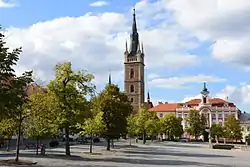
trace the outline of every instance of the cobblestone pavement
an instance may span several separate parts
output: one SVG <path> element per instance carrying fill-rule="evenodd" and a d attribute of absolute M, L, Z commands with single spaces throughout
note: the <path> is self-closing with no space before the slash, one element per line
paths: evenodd
<path fill-rule="evenodd" d="M 47 155 L 44 157 L 36 156 L 34 150 L 25 150 L 21 151 L 21 159 L 28 159 L 38 163 L 36 166 L 50 167 L 154 167 L 158 166 L 185 167 L 189 166 L 196 167 L 250 167 L 250 151 L 232 150 L 210 150 L 206 144 L 175 143 L 170 142 L 154 143 L 150 143 L 145 145 L 139 144 L 134 145 L 132 148 L 129 148 L 127 143 L 119 142 L 112 151 L 109 152 L 105 151 L 105 146 L 94 146 L 93 155 L 88 154 L 88 145 L 75 145 L 71 146 L 71 157 L 64 156 L 64 148 L 51 149 L 47 149 Z M 14 156 L 12 154 L 8 155 L 4 152 L 0 152 L 0 159 L 9 159 Z"/>

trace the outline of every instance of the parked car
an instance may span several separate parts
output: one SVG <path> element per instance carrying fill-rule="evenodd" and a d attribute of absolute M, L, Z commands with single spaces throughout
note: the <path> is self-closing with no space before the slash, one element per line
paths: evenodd
<path fill-rule="evenodd" d="M 188 138 L 182 137 L 183 138 L 179 138 L 179 142 L 188 142 L 190 140 Z"/>

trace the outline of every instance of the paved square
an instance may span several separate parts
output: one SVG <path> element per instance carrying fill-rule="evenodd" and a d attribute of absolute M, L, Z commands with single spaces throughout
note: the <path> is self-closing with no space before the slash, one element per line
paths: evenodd
<path fill-rule="evenodd" d="M 88 145 L 77 145 L 71 146 L 72 157 L 68 157 L 64 156 L 64 148 L 51 149 L 47 149 L 48 156 L 43 157 L 34 155 L 35 151 L 22 151 L 21 158 L 36 161 L 39 163 L 35 166 L 71 167 L 139 167 L 172 166 L 184 167 L 188 166 L 197 167 L 250 167 L 250 151 L 232 150 L 210 150 L 206 144 L 175 143 L 171 142 L 153 143 L 149 143 L 145 145 L 138 144 L 129 149 L 127 143 L 122 142 L 118 142 L 112 152 L 105 151 L 105 147 L 101 146 L 94 146 L 93 155 L 88 154 Z M 6 156 L 1 154 L 0 159 L 9 159 Z M 11 158 L 14 155 L 10 155 Z"/>

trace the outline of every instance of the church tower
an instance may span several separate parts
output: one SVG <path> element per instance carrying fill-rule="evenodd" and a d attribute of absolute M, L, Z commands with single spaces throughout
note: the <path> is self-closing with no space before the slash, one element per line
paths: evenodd
<path fill-rule="evenodd" d="M 131 102 L 135 112 L 137 112 L 143 103 L 144 105 L 145 96 L 144 89 L 145 85 L 144 80 L 144 55 L 143 46 L 142 44 L 140 49 L 139 36 L 139 35 L 137 31 L 136 19 L 135 12 L 135 8 L 134 10 L 133 17 L 132 32 L 130 36 L 130 46 L 128 50 L 127 42 L 126 41 L 126 46 L 124 54 L 124 76 L 125 74 L 124 82 L 124 86 L 125 92 Z"/>

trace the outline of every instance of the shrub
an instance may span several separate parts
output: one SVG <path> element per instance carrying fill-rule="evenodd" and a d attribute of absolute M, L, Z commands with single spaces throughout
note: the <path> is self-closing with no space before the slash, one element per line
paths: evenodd
<path fill-rule="evenodd" d="M 55 147 L 59 145 L 59 142 L 55 140 L 54 140 L 49 143 L 50 147 Z"/>
<path fill-rule="evenodd" d="M 235 147 L 233 146 L 235 145 L 223 145 L 215 144 L 217 145 L 213 145 L 213 149 L 221 149 L 230 150 Z"/>

